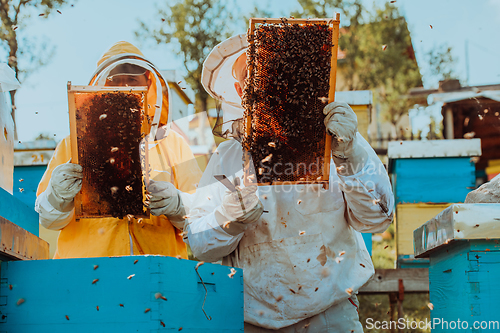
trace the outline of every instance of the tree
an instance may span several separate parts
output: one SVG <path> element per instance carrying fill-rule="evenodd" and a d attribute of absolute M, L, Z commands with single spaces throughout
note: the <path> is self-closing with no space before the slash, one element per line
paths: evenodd
<path fill-rule="evenodd" d="M 410 36 L 405 19 L 394 5 L 387 3 L 381 8 L 376 8 L 369 13 L 364 10 L 360 1 L 356 0 L 348 2 L 337 0 L 298 0 L 304 11 L 298 15 L 307 16 L 323 16 L 337 8 L 342 12 L 341 20 L 350 22 L 348 27 L 341 29 L 341 36 L 339 42 L 339 48 L 346 53 L 346 58 L 338 65 L 344 77 L 346 83 L 345 90 L 365 90 L 369 89 L 373 91 L 375 102 L 380 104 L 382 111 L 390 122 L 395 125 L 403 114 L 407 113 L 412 104 L 405 96 L 410 88 L 422 85 L 420 72 L 414 55 Z"/>
<path fill-rule="evenodd" d="M 265 9 L 261 7 L 254 6 L 254 7 L 253 11 L 246 15 L 243 15 L 241 21 L 242 25 L 245 30 L 249 28 L 249 19 L 252 18 L 259 18 L 272 17 L 272 15 L 271 11 L 267 8 Z"/>
<path fill-rule="evenodd" d="M 36 12 L 40 17 L 47 18 L 51 12 L 65 4 L 68 0 L 0 0 L 0 18 L 1 22 L 0 31 L 0 48 L 5 51 L 8 65 L 14 70 L 17 79 L 21 82 L 30 74 L 47 63 L 52 57 L 54 49 L 49 49 L 45 41 L 35 41 L 25 37 L 20 37 L 18 33 L 26 27 L 32 13 Z M 15 102 L 15 98 L 16 90 L 10 92 L 12 111 L 12 118 L 14 122 L 14 137 L 17 141 L 17 130 L 15 113 L 16 109 Z"/>
<path fill-rule="evenodd" d="M 440 45 L 442 46 L 432 48 L 425 56 L 427 61 L 430 66 L 430 75 L 437 78 L 439 80 L 444 80 L 457 79 L 458 77 L 454 67 L 455 63 L 455 59 L 452 54 L 452 48 L 445 45 Z"/>
<path fill-rule="evenodd" d="M 148 24 L 140 21 L 140 27 L 136 34 L 137 38 L 152 38 L 159 44 L 163 43 L 167 44 L 174 43 L 177 54 L 183 57 L 184 66 L 187 72 L 186 80 L 196 93 L 196 97 L 200 104 L 201 111 L 207 111 L 208 95 L 201 83 L 201 76 L 204 61 L 212 49 L 219 43 L 230 36 L 232 32 L 230 27 L 233 17 L 227 3 L 215 0 L 179 0 L 174 4 L 168 4 L 163 8 L 159 8 L 159 17 L 162 23 L 159 27 L 150 29 Z"/>

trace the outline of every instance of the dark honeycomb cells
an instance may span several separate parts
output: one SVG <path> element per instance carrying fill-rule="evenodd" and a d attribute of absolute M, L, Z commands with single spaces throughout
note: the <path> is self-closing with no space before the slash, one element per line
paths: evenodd
<path fill-rule="evenodd" d="M 262 183 L 292 181 L 317 181 L 321 179 L 324 159 L 326 137 L 323 110 L 325 97 L 328 97 L 330 79 L 332 31 L 327 24 L 309 24 L 305 25 L 291 24 L 284 21 L 280 24 L 263 24 L 256 28 L 253 35 L 248 34 L 249 46 L 247 53 L 247 64 L 251 70 L 247 79 L 243 100 L 245 111 L 245 120 L 251 119 L 251 131 L 247 132 L 242 142 L 245 151 L 249 152 L 253 160 L 258 182 Z"/>
<path fill-rule="evenodd" d="M 107 92 L 105 93 L 94 93 L 76 108 L 78 152 L 78 162 L 83 167 L 82 197 L 82 209 L 84 216 L 110 216 L 122 218 L 128 214 L 141 216 L 144 212 L 143 203 L 143 187 L 140 152 L 142 107 L 142 93 Z"/>

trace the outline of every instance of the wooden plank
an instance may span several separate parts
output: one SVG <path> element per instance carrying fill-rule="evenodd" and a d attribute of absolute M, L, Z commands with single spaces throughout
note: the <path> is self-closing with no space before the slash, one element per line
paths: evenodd
<path fill-rule="evenodd" d="M 397 292 L 399 291 L 399 280 L 402 279 L 405 293 L 424 293 L 429 292 L 429 276 L 427 268 L 413 268 L 411 269 L 376 269 L 374 276 L 359 290 L 359 294 L 375 294 Z"/>
<path fill-rule="evenodd" d="M 320 18 L 300 19 L 284 18 L 284 20 L 280 18 L 250 18 L 251 23 L 258 24 L 279 24 L 284 22 L 282 21 L 288 22 L 286 23 L 293 24 L 322 24 L 320 23 L 328 24 L 334 22 L 339 22 L 340 18 L 340 14 L 336 12 L 336 16 L 335 20 L 327 18 Z"/>
<path fill-rule="evenodd" d="M 0 240 L 1 244 L 0 251 L 0 260 L 19 260 L 42 259 L 48 259 L 49 248 L 49 244 L 40 238 L 2 217 L 0 217 Z"/>

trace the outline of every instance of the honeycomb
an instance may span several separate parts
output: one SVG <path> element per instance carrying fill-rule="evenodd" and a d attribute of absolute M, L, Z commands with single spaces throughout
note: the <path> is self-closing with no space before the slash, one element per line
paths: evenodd
<path fill-rule="evenodd" d="M 78 153 L 78 163 L 83 167 L 83 177 L 81 193 L 81 202 L 75 202 L 77 210 L 77 217 L 102 217 L 109 216 L 121 218 L 129 214 L 136 216 L 146 216 L 147 211 L 143 206 L 144 183 L 143 178 L 143 173 L 145 161 L 145 150 L 140 144 L 144 134 L 141 129 L 142 121 L 144 117 L 144 102 L 145 94 L 138 92 L 94 92 L 75 92 L 75 106 L 76 130 Z"/>
<path fill-rule="evenodd" d="M 329 163 L 329 159 L 325 162 L 326 136 L 323 109 L 327 105 L 329 92 L 332 50 L 332 29 L 327 23 L 305 24 L 290 23 L 283 19 L 279 24 L 262 24 L 255 28 L 252 34 L 248 34 L 249 47 L 247 51 L 247 65 L 250 73 L 246 79 L 243 100 L 246 133 L 242 140 L 245 158 L 244 165 L 252 159 L 258 183 L 263 184 L 290 182 L 318 182 L 323 180 L 324 163 Z"/>

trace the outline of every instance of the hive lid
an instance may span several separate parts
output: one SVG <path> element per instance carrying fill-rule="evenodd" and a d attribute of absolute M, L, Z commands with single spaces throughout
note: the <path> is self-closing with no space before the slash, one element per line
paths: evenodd
<path fill-rule="evenodd" d="M 439 140 L 417 141 L 397 141 L 389 142 L 388 147 L 388 155 L 389 159 L 418 158 L 449 157 L 460 157 L 481 156 L 481 139 L 455 139 L 453 140 Z"/>
<path fill-rule="evenodd" d="M 500 238 L 500 204 L 486 203 L 488 204 L 454 204 L 445 209 L 439 214 L 415 230 L 413 234 L 414 244 L 414 253 L 416 258 L 422 258 L 429 257 L 429 254 L 437 249 L 457 240 L 480 239 L 487 239 Z"/>

